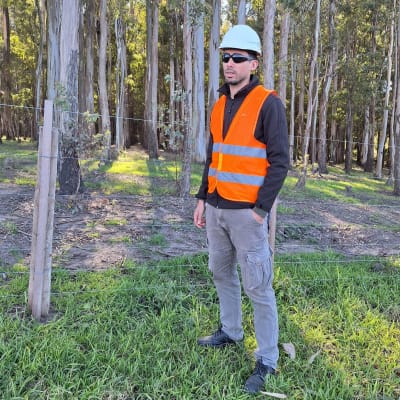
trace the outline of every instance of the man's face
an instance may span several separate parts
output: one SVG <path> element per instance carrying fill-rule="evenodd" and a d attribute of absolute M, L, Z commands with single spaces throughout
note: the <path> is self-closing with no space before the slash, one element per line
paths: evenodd
<path fill-rule="evenodd" d="M 237 86 L 241 88 L 249 82 L 251 73 L 256 69 L 258 65 L 258 61 L 254 59 L 244 61 L 239 63 L 235 63 L 231 57 L 228 62 L 223 62 L 223 70 L 225 82 L 232 86 Z M 251 57 L 247 51 L 235 49 L 224 49 L 222 54 L 239 55 L 251 58 Z"/>

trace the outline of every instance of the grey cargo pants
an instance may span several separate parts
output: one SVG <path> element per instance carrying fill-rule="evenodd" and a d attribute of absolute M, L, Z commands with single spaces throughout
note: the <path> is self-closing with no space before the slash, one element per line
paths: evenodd
<path fill-rule="evenodd" d="M 278 346 L 278 318 L 275 294 L 272 286 L 273 276 L 270 248 L 268 242 L 267 217 L 262 225 L 255 220 L 251 209 L 220 209 L 206 204 L 206 225 L 209 254 L 209 268 L 212 273 L 219 300 L 221 325 L 224 332 L 235 341 L 243 339 L 241 292 L 241 286 L 237 267 L 239 263 L 244 291 L 251 300 L 254 312 L 254 326 L 257 345 L 255 352 L 256 359 L 275 369 L 279 355 Z"/>

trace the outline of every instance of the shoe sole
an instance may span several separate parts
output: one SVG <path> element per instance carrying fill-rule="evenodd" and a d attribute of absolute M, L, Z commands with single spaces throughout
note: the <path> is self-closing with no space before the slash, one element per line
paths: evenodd
<path fill-rule="evenodd" d="M 222 348 L 226 346 L 228 346 L 238 344 L 235 342 L 231 342 L 219 344 L 202 343 L 198 342 L 197 344 L 202 347 Z"/>

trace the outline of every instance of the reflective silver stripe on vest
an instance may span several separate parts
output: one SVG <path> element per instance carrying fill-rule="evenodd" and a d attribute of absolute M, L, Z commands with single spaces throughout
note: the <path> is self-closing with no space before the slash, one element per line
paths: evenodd
<path fill-rule="evenodd" d="M 216 169 L 214 168 L 209 168 L 209 176 L 216 176 Z"/>
<path fill-rule="evenodd" d="M 243 174 L 235 173 L 223 172 L 219 171 L 218 174 L 218 181 L 219 181 L 243 184 L 258 186 L 262 186 L 262 185 L 264 181 L 264 176 L 260 176 Z"/>
<path fill-rule="evenodd" d="M 213 151 L 231 155 L 241 156 L 266 159 L 266 149 L 253 147 L 233 145 L 228 144 L 214 143 L 213 146 Z"/>

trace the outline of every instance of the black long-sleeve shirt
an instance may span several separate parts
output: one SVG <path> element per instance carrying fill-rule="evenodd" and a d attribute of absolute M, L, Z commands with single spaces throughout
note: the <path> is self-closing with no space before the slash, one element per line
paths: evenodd
<path fill-rule="evenodd" d="M 208 173 L 212 156 L 213 140 L 211 134 L 208 145 L 206 162 L 202 178 L 202 182 L 196 197 L 204 200 L 215 207 L 229 209 L 252 208 L 258 213 L 263 216 L 269 212 L 283 184 L 288 171 L 289 163 L 288 138 L 288 134 L 285 110 L 281 100 L 276 95 L 269 95 L 265 101 L 261 109 L 254 134 L 255 138 L 266 145 L 267 158 L 270 165 L 263 184 L 260 188 L 258 193 L 258 197 L 255 204 L 244 202 L 237 202 L 225 199 L 219 195 L 216 189 L 213 193 L 208 193 Z M 225 84 L 219 89 L 220 93 L 227 96 L 224 115 L 223 136 L 225 136 L 234 116 L 248 93 L 256 86 L 260 84 L 257 77 L 251 76 L 250 83 L 239 91 L 232 99 L 230 93 L 229 85 Z"/>

